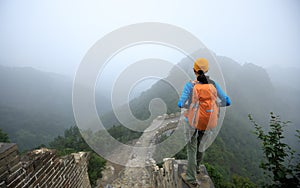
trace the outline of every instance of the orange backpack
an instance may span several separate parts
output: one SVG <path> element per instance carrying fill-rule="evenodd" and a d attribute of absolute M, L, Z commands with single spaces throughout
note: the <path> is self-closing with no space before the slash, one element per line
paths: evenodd
<path fill-rule="evenodd" d="M 217 105 L 217 91 L 214 85 L 215 84 L 210 83 L 206 84 L 201 84 L 197 82 L 194 86 L 193 88 L 192 103 L 191 103 L 187 114 L 188 118 L 189 124 L 199 130 L 202 130 L 211 129 L 217 126 L 219 109 Z"/>

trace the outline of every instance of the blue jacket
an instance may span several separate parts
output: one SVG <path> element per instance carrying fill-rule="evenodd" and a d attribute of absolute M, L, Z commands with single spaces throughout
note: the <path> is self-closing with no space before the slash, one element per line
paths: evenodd
<path fill-rule="evenodd" d="M 181 108 L 184 106 L 187 100 L 191 99 L 190 95 L 192 94 L 192 89 L 193 91 L 194 84 L 190 82 L 187 82 L 184 87 L 182 94 L 178 102 L 178 107 Z M 218 96 L 218 97 L 221 101 L 220 106 L 222 107 L 231 105 L 231 101 L 229 97 L 225 94 L 217 82 L 215 82 L 214 81 Z"/>

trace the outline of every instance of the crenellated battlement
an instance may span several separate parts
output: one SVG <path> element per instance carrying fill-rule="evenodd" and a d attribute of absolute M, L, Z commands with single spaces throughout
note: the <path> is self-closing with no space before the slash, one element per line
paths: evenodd
<path fill-rule="evenodd" d="M 83 152 L 75 153 L 62 157 L 58 157 L 55 150 L 44 148 L 34 150 L 29 152 L 21 158 L 19 154 L 17 145 L 13 143 L 0 143 L 0 188 L 6 188 L 45 187 L 68 187 L 72 188 L 77 187 L 90 188 L 90 184 L 87 172 L 87 164 L 89 153 Z"/>

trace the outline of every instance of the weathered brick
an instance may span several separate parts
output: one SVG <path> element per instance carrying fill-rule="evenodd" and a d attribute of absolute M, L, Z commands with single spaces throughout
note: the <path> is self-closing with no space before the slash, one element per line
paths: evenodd
<path fill-rule="evenodd" d="M 77 187 L 83 184 L 83 178 L 87 176 L 87 163 L 84 161 L 87 160 L 87 155 L 83 153 L 85 155 L 79 155 L 74 154 L 59 158 L 55 156 L 55 151 L 46 149 L 35 150 L 30 152 L 22 158 L 20 163 L 20 158 L 17 151 L 16 152 L 17 146 L 13 144 L 8 147 L 2 148 L 3 153 L 1 154 L 2 158 L 0 162 L 4 165 L 0 166 L 0 171 L 5 172 L 0 175 L 3 180 L 0 185 L 7 187 L 15 188 L 40 187 Z M 90 187 L 89 182 L 84 187 Z M 82 156 L 82 158 L 78 158 L 78 156 Z M 72 183 L 75 186 L 71 186 Z M 75 161 L 75 156 L 77 157 Z"/>
<path fill-rule="evenodd" d="M 16 164 L 9 169 L 10 174 L 11 174 L 17 171 L 21 168 L 22 168 L 22 164 L 20 163 L 18 163 Z"/>
<path fill-rule="evenodd" d="M 24 169 L 23 171 L 22 166 L 20 162 L 18 166 L 17 164 L 16 167 L 18 169 L 14 170 L 14 172 L 9 174 L 9 175 L 6 179 L 7 184 L 8 184 L 10 183 L 18 177 L 22 175 L 24 173 Z"/>
<path fill-rule="evenodd" d="M 16 153 L 18 150 L 17 145 L 14 143 L 0 143 L 0 159 L 1 161 L 4 157 L 5 158 L 12 153 Z"/>

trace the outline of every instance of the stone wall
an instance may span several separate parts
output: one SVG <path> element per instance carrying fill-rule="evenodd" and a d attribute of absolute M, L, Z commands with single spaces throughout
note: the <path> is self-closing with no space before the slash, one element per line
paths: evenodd
<path fill-rule="evenodd" d="M 12 143 L 0 143 L 0 188 L 18 188 L 37 187 L 35 188 L 44 187 L 55 187 L 86 188 L 91 188 L 87 172 L 87 167 L 88 153 L 83 152 L 75 153 L 62 157 L 57 157 L 54 150 L 43 148 L 29 152 L 21 158 L 18 153 L 17 145 Z"/>
<path fill-rule="evenodd" d="M 120 170 L 118 174 L 117 173 L 114 169 L 113 164 L 110 164 L 102 173 L 104 179 L 99 183 L 101 188 L 190 188 L 181 180 L 181 174 L 185 172 L 187 167 L 187 160 L 176 160 L 173 158 L 165 158 L 162 167 L 159 167 L 154 160 L 149 161 L 150 164 L 144 168 L 128 168 L 124 167 L 124 169 Z M 214 185 L 208 174 L 204 165 L 201 165 L 201 174 L 197 174 L 197 179 L 200 180 L 201 184 L 198 188 L 214 188 Z M 123 171 L 131 171 L 136 172 L 144 175 L 140 176 L 131 176 Z"/>
<path fill-rule="evenodd" d="M 155 161 L 151 162 L 153 163 L 148 169 L 151 175 L 151 183 L 153 188 L 188 188 L 188 186 L 182 181 L 181 174 L 185 172 L 186 172 L 187 161 L 185 160 L 176 160 L 173 158 L 165 158 L 161 169 L 155 163 Z M 201 174 L 197 175 L 197 179 L 201 182 L 200 187 L 201 188 L 213 188 L 214 186 L 212 181 L 208 175 L 208 174 L 204 165 L 202 165 L 201 168 Z"/>

